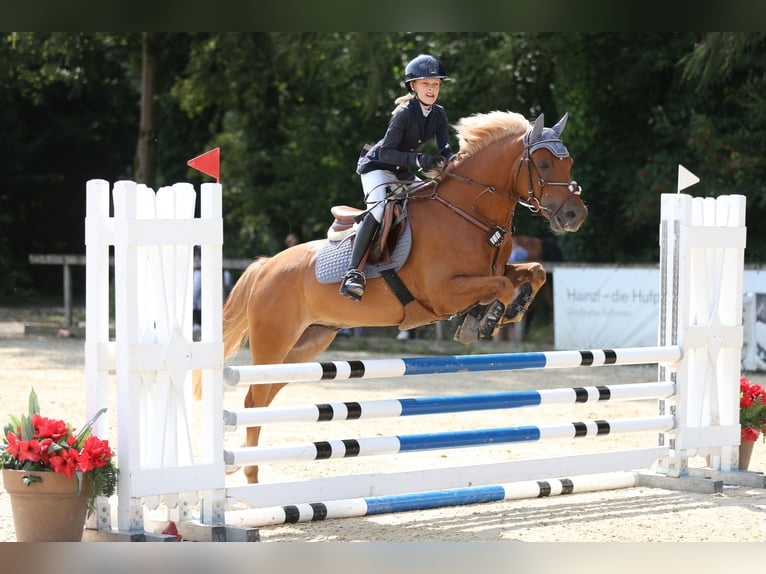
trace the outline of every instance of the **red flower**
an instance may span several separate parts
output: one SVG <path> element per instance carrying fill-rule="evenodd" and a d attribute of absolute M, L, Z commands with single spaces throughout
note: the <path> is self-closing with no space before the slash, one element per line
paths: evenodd
<path fill-rule="evenodd" d="M 83 472 L 88 472 L 96 468 L 95 462 L 88 451 L 82 451 L 79 456 L 77 465 L 77 469 Z"/>
<path fill-rule="evenodd" d="M 757 440 L 760 433 L 756 430 L 750 427 L 741 427 L 741 442 L 752 442 Z"/>
<path fill-rule="evenodd" d="M 8 432 L 6 438 L 8 443 L 6 448 L 6 452 L 15 458 L 18 458 L 21 446 L 21 443 L 18 439 L 16 433 L 12 432 Z"/>
<path fill-rule="evenodd" d="M 741 441 L 752 441 L 756 440 L 761 432 L 766 432 L 766 406 L 763 399 L 766 398 L 766 391 L 759 385 L 753 384 L 745 377 L 740 377 L 740 414 L 741 436 Z"/>
<path fill-rule="evenodd" d="M 112 452 L 109 447 L 108 440 L 101 440 L 94 436 L 91 436 L 84 441 L 81 456 L 89 460 L 94 465 L 90 468 L 100 468 L 106 465 L 108 461 L 112 456 Z"/>
<path fill-rule="evenodd" d="M 43 417 L 38 414 L 32 415 L 32 422 L 36 432 L 34 436 L 37 438 L 44 437 L 50 437 L 53 441 L 58 442 L 62 437 L 66 436 L 69 431 L 66 424 L 60 420 L 56 420 Z"/>
<path fill-rule="evenodd" d="M 42 464 L 47 466 L 49 463 L 49 456 L 51 447 L 53 444 L 53 440 L 50 438 L 46 438 L 40 441 L 40 461 Z"/>
<path fill-rule="evenodd" d="M 41 450 L 39 441 L 33 439 L 28 441 L 21 441 L 18 456 L 19 461 L 25 461 L 38 462 L 41 458 Z"/>
<path fill-rule="evenodd" d="M 77 451 L 73 449 L 61 449 L 54 455 L 50 456 L 50 464 L 56 473 L 62 473 L 68 477 L 72 477 L 77 469 L 79 455 Z"/>

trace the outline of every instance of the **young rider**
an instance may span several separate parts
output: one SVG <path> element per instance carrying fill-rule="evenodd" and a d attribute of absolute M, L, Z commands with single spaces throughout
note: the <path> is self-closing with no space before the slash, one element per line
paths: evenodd
<path fill-rule="evenodd" d="M 358 268 L 382 220 L 385 199 L 391 183 L 393 189 L 398 182 L 411 182 L 416 179 L 412 170 L 419 169 L 425 172 L 442 169 L 454 155 L 448 139 L 448 119 L 443 107 L 436 104 L 442 82 L 448 78 L 441 62 L 433 56 L 424 54 L 412 59 L 405 68 L 404 83 L 409 93 L 398 98 L 385 135 L 366 152 L 361 155 L 357 165 L 357 171 L 360 175 L 368 211 L 359 225 L 353 245 L 350 265 L 341 282 L 339 293 L 355 301 L 361 300 L 365 289 L 366 279 Z M 438 152 L 436 156 L 419 153 L 420 148 L 435 137 Z"/>

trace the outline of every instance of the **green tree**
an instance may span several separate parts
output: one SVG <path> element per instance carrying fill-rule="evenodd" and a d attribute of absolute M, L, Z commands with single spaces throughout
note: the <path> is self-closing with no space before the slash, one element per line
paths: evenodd
<path fill-rule="evenodd" d="M 0 178 L 0 224 L 3 230 L 0 246 L 0 264 L 7 266 L 7 272 L 0 274 L 0 290 L 12 299 L 23 300 L 39 284 L 60 286 L 60 269 L 30 269 L 27 263 L 28 253 L 81 253 L 84 245 L 84 173 L 113 180 L 132 175 L 131 161 L 136 139 L 135 120 L 126 123 L 125 116 L 136 117 L 135 92 L 127 72 L 133 61 L 135 37 L 130 35 L 69 33 L 5 33 L 0 38 L 0 131 L 4 136 L 0 141 L 0 152 L 4 165 Z"/>
<path fill-rule="evenodd" d="M 444 86 L 440 99 L 452 123 L 467 115 L 495 110 L 514 110 L 533 118 L 543 112 L 549 126 L 566 111 L 570 118 L 564 139 L 574 159 L 573 176 L 582 184 L 591 215 L 579 232 L 557 238 L 568 260 L 603 262 L 657 262 L 659 194 L 675 191 L 678 162 L 702 178 L 693 194 L 746 193 L 750 222 L 766 215 L 765 161 L 760 151 L 766 117 L 765 33 L 386 33 L 157 33 L 152 44 L 159 73 L 152 98 L 142 86 L 142 35 L 137 33 L 5 33 L 0 38 L 0 152 L 5 168 L 0 176 L 0 292 L 22 299 L 33 291 L 59 293 L 61 271 L 28 266 L 28 253 L 82 253 L 83 247 L 84 188 L 86 179 L 149 179 L 149 162 L 154 158 L 154 187 L 179 181 L 204 182 L 207 177 L 185 166 L 188 159 L 217 146 L 221 147 L 226 256 L 250 257 L 278 252 L 287 233 L 296 232 L 305 240 L 324 237 L 332 204 L 362 205 L 361 186 L 354 169 L 361 146 L 382 136 L 397 97 L 405 92 L 401 79 L 408 59 L 427 51 L 442 59 L 452 80 Z M 517 233 L 548 235 L 545 221 L 520 211 L 515 220 Z M 746 255 L 750 261 L 764 261 L 766 240 L 751 227 Z M 155 127 L 139 122 L 142 92 L 157 111 Z"/>
<path fill-rule="evenodd" d="M 763 63 L 766 56 L 766 33 L 717 32 L 706 34 L 690 53 L 682 59 L 684 86 L 688 91 L 703 93 L 706 97 L 693 108 L 690 124 L 690 132 L 684 144 L 687 152 L 699 167 L 696 173 L 702 178 L 701 187 L 708 193 L 715 195 L 736 193 L 746 195 L 748 228 L 746 256 L 748 261 L 759 262 L 766 260 L 766 238 L 755 223 L 766 215 L 766 158 L 761 151 L 766 132 L 766 70 Z"/>

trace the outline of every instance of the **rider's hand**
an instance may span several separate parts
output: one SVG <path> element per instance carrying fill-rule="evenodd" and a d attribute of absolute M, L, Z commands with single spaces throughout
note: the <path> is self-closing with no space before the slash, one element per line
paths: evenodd
<path fill-rule="evenodd" d="M 440 156 L 433 156 L 425 154 L 417 154 L 417 160 L 418 166 L 423 172 L 432 177 L 431 173 L 439 174 L 446 168 L 446 161 L 444 157 Z"/>

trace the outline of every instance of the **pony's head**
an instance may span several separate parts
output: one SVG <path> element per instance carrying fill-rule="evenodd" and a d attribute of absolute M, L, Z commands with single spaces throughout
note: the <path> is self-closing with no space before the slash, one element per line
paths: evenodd
<path fill-rule="evenodd" d="M 551 128 L 544 127 L 544 114 L 540 115 L 523 137 L 524 151 L 520 160 L 516 183 L 516 189 L 519 194 L 520 202 L 534 212 L 538 212 L 549 220 L 553 232 L 576 232 L 589 213 L 581 197 L 581 188 L 577 182 L 571 179 L 571 169 L 573 161 L 561 139 L 568 117 L 567 113 Z M 521 175 L 526 170 L 526 179 Z"/>
<path fill-rule="evenodd" d="M 524 147 L 515 170 L 516 179 L 508 193 L 516 196 L 521 204 L 548 219 L 554 232 L 573 232 L 578 230 L 587 215 L 587 209 L 580 196 L 581 188 L 571 177 L 572 160 L 567 149 L 560 139 L 568 118 L 567 113 L 551 128 L 544 127 L 544 115 L 540 115 L 533 125 L 519 113 L 495 111 L 484 114 L 476 114 L 462 119 L 455 125 L 461 158 L 466 158 L 479 152 L 493 143 L 508 138 L 522 142 Z"/>

